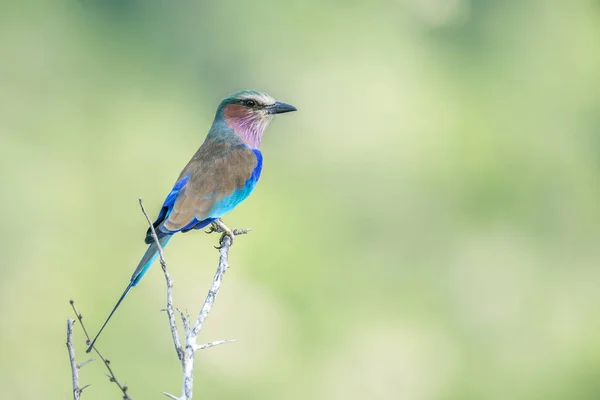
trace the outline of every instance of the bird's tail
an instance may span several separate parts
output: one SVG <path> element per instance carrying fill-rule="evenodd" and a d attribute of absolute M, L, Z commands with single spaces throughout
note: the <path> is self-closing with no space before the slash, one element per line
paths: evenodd
<path fill-rule="evenodd" d="M 105 327 L 121 303 L 132 287 L 136 286 L 157 257 L 159 253 L 157 244 L 154 241 L 148 248 L 139 263 L 136 269 L 132 275 L 129 283 L 97 334 L 86 351 L 86 353 L 91 352 L 92 348 Z M 169 235 L 159 238 L 159 242 L 163 248 L 167 245 L 172 235 Z"/>
<path fill-rule="evenodd" d="M 159 253 L 157 244 L 154 240 L 149 246 L 139 263 L 131 278 L 131 286 L 136 286 L 144 275 L 148 269 L 156 259 Z M 173 235 L 167 235 L 159 238 L 159 242 L 162 248 L 166 247 L 166 246 Z"/>

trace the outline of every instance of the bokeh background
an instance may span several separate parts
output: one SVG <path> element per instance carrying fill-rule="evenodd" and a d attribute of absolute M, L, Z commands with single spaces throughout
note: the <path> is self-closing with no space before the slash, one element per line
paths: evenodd
<path fill-rule="evenodd" d="M 136 201 L 141 195 L 153 217 L 178 174 L 204 138 L 220 99 L 241 88 L 255 88 L 297 106 L 300 112 L 276 118 L 262 144 L 266 164 L 260 184 L 250 199 L 225 219 L 231 227 L 254 227 L 250 236 L 239 238 L 232 250 L 230 269 L 200 341 L 236 338 L 237 342 L 197 354 L 195 399 L 600 399 L 600 1 L 375 0 L 371 1 L 74 1 L 4 2 L 0 14 L 0 166 L 2 218 L 0 276 L 0 397 L 7 399 L 70 399 L 70 373 L 65 343 L 66 319 L 71 315 L 68 299 L 75 299 L 89 330 L 96 331 L 123 289 L 144 248 L 146 224 Z M 98 343 L 134 399 L 162 399 L 162 391 L 180 393 L 181 375 L 164 313 L 165 287 L 161 269 L 154 267 L 127 299 Z M 175 305 L 197 314 L 217 264 L 216 238 L 196 231 L 173 240 L 165 252 L 175 283 Z M 85 400 L 121 398 L 118 389 L 105 378 L 103 366 L 95 361 L 81 371 Z M 85 361 L 83 334 L 76 327 L 77 360 Z"/>

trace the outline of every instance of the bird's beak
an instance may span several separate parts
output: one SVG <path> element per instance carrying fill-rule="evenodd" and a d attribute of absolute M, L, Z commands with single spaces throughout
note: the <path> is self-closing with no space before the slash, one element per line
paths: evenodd
<path fill-rule="evenodd" d="M 278 114 L 296 111 L 298 110 L 293 106 L 289 104 L 281 102 L 275 102 L 275 103 L 271 105 L 266 107 L 270 115 L 271 114 Z"/>

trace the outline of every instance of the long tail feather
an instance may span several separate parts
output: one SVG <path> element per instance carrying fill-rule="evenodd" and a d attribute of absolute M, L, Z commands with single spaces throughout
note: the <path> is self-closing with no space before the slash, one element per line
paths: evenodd
<path fill-rule="evenodd" d="M 148 248 L 139 263 L 131 278 L 129 283 L 121 296 L 107 318 L 97 334 L 86 351 L 87 354 L 93 349 L 94 345 L 98 338 L 121 303 L 132 287 L 136 286 L 149 268 L 158 256 L 158 247 L 154 241 Z M 169 235 L 159 239 L 161 247 L 165 247 L 173 235 Z"/>
<path fill-rule="evenodd" d="M 132 282 L 130 282 L 112 310 L 97 334 L 91 343 L 86 351 L 86 353 L 90 353 L 95 343 L 102 332 L 114 313 L 117 309 L 122 301 L 128 293 L 132 287 L 133 287 Z"/>
<path fill-rule="evenodd" d="M 139 263 L 131 278 L 132 286 L 136 286 L 144 275 L 150 266 L 151 266 L 158 256 L 158 248 L 157 243 L 153 241 L 149 246 L 147 250 L 142 258 Z M 159 238 L 160 245 L 164 248 L 168 243 L 172 236 L 173 235 L 168 235 Z"/>

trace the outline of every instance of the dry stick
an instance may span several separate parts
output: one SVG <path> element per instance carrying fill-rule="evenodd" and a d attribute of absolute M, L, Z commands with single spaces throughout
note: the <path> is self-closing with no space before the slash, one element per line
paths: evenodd
<path fill-rule="evenodd" d="M 69 318 L 67 322 L 67 340 L 66 345 L 68 350 L 70 361 L 72 376 L 73 396 L 74 400 L 80 400 L 82 391 L 90 385 L 87 385 L 81 388 L 79 386 L 79 372 L 82 367 L 95 359 L 92 358 L 80 364 L 76 363 L 74 346 L 72 338 L 73 336 L 73 326 L 75 322 L 72 318 Z"/>
<path fill-rule="evenodd" d="M 192 400 L 193 390 L 194 355 L 195 351 L 231 342 L 235 340 L 225 340 L 217 341 L 201 345 L 197 344 L 196 340 L 213 305 L 217 294 L 219 290 L 225 273 L 229 266 L 228 261 L 228 255 L 232 242 L 229 236 L 224 235 L 221 240 L 219 264 L 210 289 L 193 328 L 190 327 L 188 317 L 179 310 L 184 325 L 185 335 L 185 349 L 184 351 L 178 334 L 173 310 L 172 299 L 172 286 L 173 282 L 170 278 L 164 258 L 162 249 L 151 220 L 146 211 L 141 198 L 139 200 L 142 211 L 148 222 L 152 238 L 158 246 L 160 261 L 167 283 L 167 312 L 174 342 L 178 357 L 181 361 L 183 373 L 183 384 L 181 397 L 177 397 L 169 393 L 163 392 L 164 395 L 174 400 Z M 235 229 L 233 232 L 234 236 L 248 233 L 250 229 Z M 221 228 L 209 232 L 222 232 Z"/>
<path fill-rule="evenodd" d="M 121 384 L 116 377 L 110 365 L 110 360 L 106 359 L 95 346 L 93 348 L 98 356 L 103 362 L 107 369 L 109 373 L 107 376 L 110 382 L 114 382 L 118 386 L 121 391 L 123 395 L 123 400 L 132 400 L 132 398 L 127 394 L 128 388 L 126 385 L 121 385 Z M 78 313 L 74 305 L 74 301 L 70 299 L 70 303 L 75 314 L 86 337 L 86 344 L 90 345 L 91 340 L 86 328 L 85 327 L 82 320 L 83 318 L 82 314 Z M 91 360 L 89 360 L 79 365 L 82 366 Z"/>
<path fill-rule="evenodd" d="M 166 280 L 167 288 L 167 304 L 166 309 L 174 345 L 179 360 L 183 362 L 183 351 L 176 324 L 173 308 L 172 290 L 174 281 L 170 277 L 166 263 L 164 259 L 164 253 L 157 236 L 152 222 L 145 209 L 141 198 L 139 198 L 139 202 L 141 209 L 147 220 L 150 226 L 152 236 L 158 247 L 160 262 Z"/>

